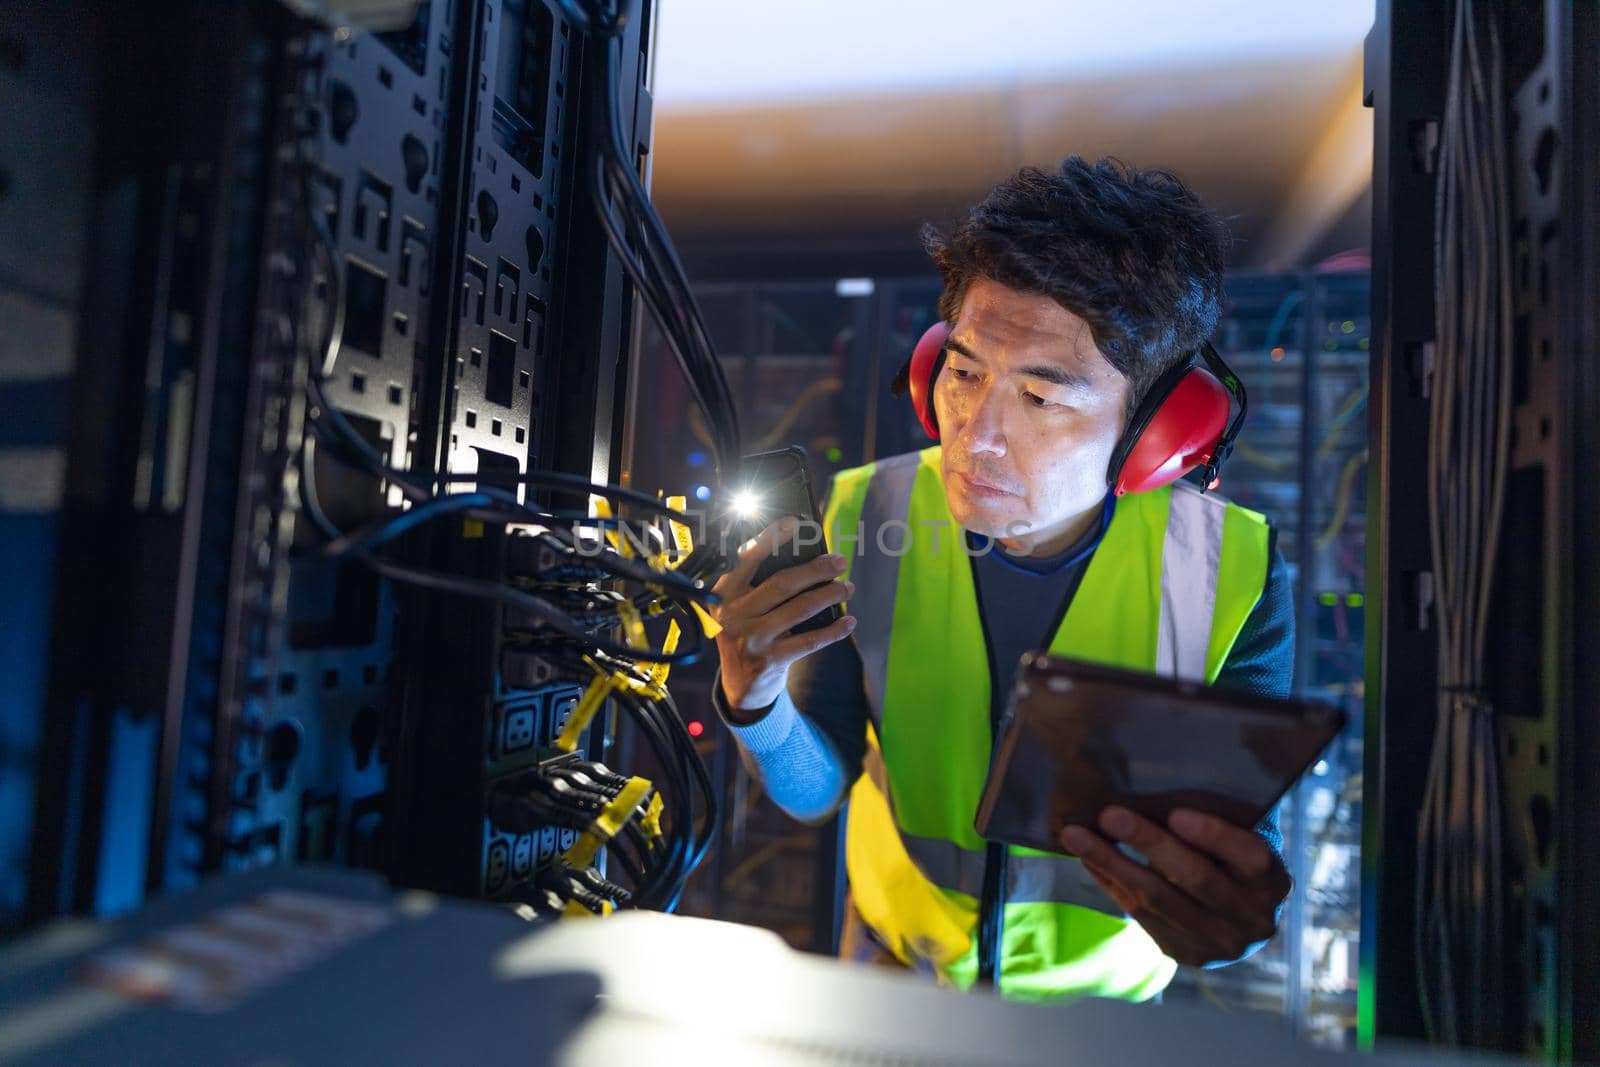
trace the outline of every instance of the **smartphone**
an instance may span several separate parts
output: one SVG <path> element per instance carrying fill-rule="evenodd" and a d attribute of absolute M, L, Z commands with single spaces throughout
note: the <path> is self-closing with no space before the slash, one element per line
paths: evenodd
<path fill-rule="evenodd" d="M 739 473 L 727 503 L 740 544 L 748 540 L 785 515 L 794 515 L 803 520 L 801 536 L 781 544 L 758 566 L 751 585 L 759 585 L 783 569 L 801 565 L 828 553 L 821 531 L 821 519 L 808 471 L 807 453 L 800 445 L 742 457 Z M 803 632 L 823 628 L 840 618 L 839 605 L 832 605 L 793 627 L 791 632 Z"/>

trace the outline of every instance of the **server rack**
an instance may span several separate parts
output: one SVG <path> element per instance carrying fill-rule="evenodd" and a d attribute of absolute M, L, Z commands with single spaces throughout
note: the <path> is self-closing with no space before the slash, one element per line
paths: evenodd
<path fill-rule="evenodd" d="M 1592 773 L 1596 748 L 1595 570 L 1586 555 L 1600 521 L 1583 477 L 1595 460 L 1597 312 L 1595 265 L 1600 236 L 1592 193 L 1597 172 L 1594 50 L 1600 31 L 1593 6 L 1550 2 L 1516 8 L 1479 7 L 1479 31 L 1498 36 L 1507 138 L 1503 160 L 1511 250 L 1513 424 L 1504 526 L 1496 560 L 1484 666 L 1497 746 L 1498 775 L 1484 790 L 1499 809 L 1504 847 L 1474 860 L 1505 887 L 1505 899 L 1490 900 L 1505 920 L 1479 933 L 1479 944 L 1507 961 L 1491 1016 L 1473 1020 L 1469 1041 L 1567 1063 L 1600 1056 L 1600 992 L 1592 964 L 1597 952 L 1595 853 L 1600 834 Z M 1447 44 L 1457 5 L 1411 5 L 1383 0 L 1367 43 L 1366 92 L 1375 111 L 1372 468 L 1374 519 L 1369 550 L 1373 611 L 1368 613 L 1368 782 L 1363 921 L 1362 1040 L 1426 1036 L 1426 1015 L 1416 938 L 1418 810 L 1438 691 L 1432 555 L 1418 513 L 1425 486 L 1435 332 L 1434 203 L 1450 61 Z"/>
<path fill-rule="evenodd" d="M 7 926 L 68 911 L 113 914 L 211 873 L 298 859 L 377 867 L 401 883 L 512 900 L 563 833 L 498 834 L 484 814 L 488 786 L 553 736 L 576 692 L 569 682 L 517 690 L 502 679 L 500 609 L 457 597 L 397 587 L 354 563 L 316 557 L 301 501 L 308 481 L 340 527 L 397 513 L 397 487 L 307 451 L 309 354 L 338 348 L 323 395 L 392 468 L 462 486 L 509 485 L 537 466 L 616 482 L 630 351 L 631 294 L 591 210 L 585 140 L 597 120 L 595 47 L 546 0 L 424 0 L 391 26 L 322 25 L 268 0 L 164 6 L 69 4 L 4 20 L 4 88 L 54 86 L 29 101 L 41 129 L 81 131 L 82 156 L 51 191 L 25 137 L 5 137 L 0 157 L 25 209 L 56 207 L 63 271 L 54 277 L 33 251 L 8 241 L 0 288 L 21 332 L 5 331 L 7 359 L 32 338 L 60 367 L 48 380 L 57 419 L 28 421 L 65 460 L 59 499 L 45 499 L 31 558 L 56 561 L 48 596 L 35 597 L 22 654 L 48 664 L 47 679 L 6 709 L 7 757 L 28 770 L 37 798 L 6 794 L 6 846 L 29 855 L 4 897 Z M 504 531 L 460 521 L 436 526 L 409 548 L 416 562 L 498 580 L 506 576 Z M 638 4 L 622 43 L 622 121 L 642 158 L 650 146 L 649 67 L 653 5 Z M 604 719 L 587 740 L 593 753 L 606 743 Z"/>

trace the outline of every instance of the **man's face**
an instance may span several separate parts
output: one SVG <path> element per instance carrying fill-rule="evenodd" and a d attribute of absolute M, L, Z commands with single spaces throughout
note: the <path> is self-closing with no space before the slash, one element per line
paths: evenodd
<path fill-rule="evenodd" d="M 1046 296 L 1016 292 L 988 279 L 972 282 L 949 338 L 946 363 L 933 388 L 933 400 L 940 430 L 944 482 L 952 517 L 966 529 L 1006 540 L 1007 546 L 1020 551 L 1059 551 L 1068 545 L 1056 541 L 1081 527 L 1081 518 L 1104 497 L 1109 459 L 1124 427 L 1129 383 L 1100 353 L 1085 322 Z"/>

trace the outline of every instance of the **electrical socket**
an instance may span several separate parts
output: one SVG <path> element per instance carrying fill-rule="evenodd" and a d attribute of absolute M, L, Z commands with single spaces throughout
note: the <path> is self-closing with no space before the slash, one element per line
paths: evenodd
<path fill-rule="evenodd" d="M 516 707 L 505 712 L 502 752 L 508 754 L 533 746 L 536 730 L 536 713 L 533 707 Z"/>
<path fill-rule="evenodd" d="M 552 736 L 558 736 L 564 728 L 578 704 L 578 696 L 563 696 L 552 703 Z"/>
<path fill-rule="evenodd" d="M 532 835 L 525 834 L 517 837 L 512 854 L 512 871 L 519 878 L 525 877 L 532 870 L 533 862 L 533 842 Z"/>
<path fill-rule="evenodd" d="M 505 882 L 509 873 L 510 851 L 504 840 L 495 840 L 489 847 L 486 869 L 486 888 L 490 893 L 498 890 Z"/>
<path fill-rule="evenodd" d="M 538 851 L 538 858 L 542 861 L 557 854 L 557 829 L 553 827 L 547 827 L 540 832 Z"/>

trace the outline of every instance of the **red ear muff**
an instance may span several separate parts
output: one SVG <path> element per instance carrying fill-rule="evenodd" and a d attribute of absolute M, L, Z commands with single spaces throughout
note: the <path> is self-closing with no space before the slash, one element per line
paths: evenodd
<path fill-rule="evenodd" d="M 943 364 L 946 344 L 950 331 L 949 326 L 941 320 L 936 322 L 926 330 L 916 345 L 910 360 L 907 384 L 912 403 L 920 423 L 929 436 L 937 440 L 939 433 L 932 397 L 934 380 Z"/>
<path fill-rule="evenodd" d="M 1191 355 L 1160 376 L 1136 411 L 1111 459 L 1107 481 L 1116 495 L 1153 490 L 1169 484 L 1198 467 L 1204 467 L 1206 488 L 1216 479 L 1243 422 L 1248 401 L 1242 384 L 1208 343 L 1198 357 Z M 1233 400 L 1238 402 L 1238 413 L 1230 422 L 1229 415 Z"/>
<path fill-rule="evenodd" d="M 1205 487 L 1215 481 L 1243 423 L 1248 408 L 1244 385 L 1208 343 L 1199 352 L 1190 354 L 1156 380 L 1131 419 L 1109 463 L 1108 482 L 1116 496 L 1152 490 L 1170 484 L 1197 467 L 1205 467 Z M 894 384 L 893 392 L 908 391 L 920 424 L 932 439 L 940 438 L 932 397 L 934 382 L 943 365 L 950 328 L 940 320 L 926 329 Z M 1235 401 L 1238 409 L 1231 421 L 1228 414 Z"/>

